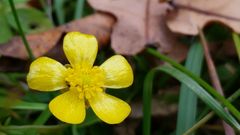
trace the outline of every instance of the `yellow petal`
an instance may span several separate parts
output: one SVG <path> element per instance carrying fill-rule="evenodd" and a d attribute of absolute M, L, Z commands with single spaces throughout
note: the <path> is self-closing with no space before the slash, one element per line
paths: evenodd
<path fill-rule="evenodd" d="M 116 56 L 113 56 L 104 62 L 100 67 L 101 68 L 105 71 L 106 75 L 104 86 L 108 88 L 122 88 L 130 86 L 133 82 L 133 72 L 131 67 L 127 61 L 123 56 L 119 55 L 114 55 Z"/>
<path fill-rule="evenodd" d="M 72 66 L 84 64 L 86 64 L 90 66 L 92 66 L 95 60 L 97 54 L 98 46 L 96 38 L 92 35 L 84 34 L 77 32 L 69 32 L 64 38 L 63 48 L 66 56 Z"/>
<path fill-rule="evenodd" d="M 95 113 L 100 119 L 109 124 L 116 124 L 121 122 L 128 116 L 131 111 L 131 109 L 129 105 L 125 102 L 117 98 L 107 94 L 103 92 L 97 92 L 96 95 L 95 95 L 88 100 L 90 105 Z"/>
<path fill-rule="evenodd" d="M 49 104 L 49 108 L 53 115 L 60 120 L 67 123 L 74 124 L 78 124 L 82 122 L 85 118 L 86 113 L 85 110 L 85 105 L 84 100 L 79 98 L 78 95 L 77 91 L 70 90 L 58 96 L 52 100 Z"/>
<path fill-rule="evenodd" d="M 65 79 L 66 68 L 60 63 L 50 58 L 46 57 L 41 57 L 37 59 L 30 65 L 30 69 L 28 74 L 27 77 L 28 86 L 32 89 L 43 91 L 53 91 L 61 89 L 68 87 L 67 86 L 64 79 Z"/>

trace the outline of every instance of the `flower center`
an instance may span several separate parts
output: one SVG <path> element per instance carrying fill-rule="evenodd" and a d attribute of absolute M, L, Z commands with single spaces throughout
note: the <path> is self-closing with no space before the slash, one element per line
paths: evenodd
<path fill-rule="evenodd" d="M 67 72 L 65 80 L 66 81 L 70 88 L 70 90 L 73 90 L 78 91 L 79 95 L 78 95 L 81 99 L 85 98 L 88 99 L 94 96 L 96 92 L 100 92 L 104 90 L 101 87 L 103 86 L 103 82 L 105 75 L 104 76 L 104 71 L 97 66 L 91 67 L 77 66 L 75 67 L 69 67 L 67 68 Z"/>

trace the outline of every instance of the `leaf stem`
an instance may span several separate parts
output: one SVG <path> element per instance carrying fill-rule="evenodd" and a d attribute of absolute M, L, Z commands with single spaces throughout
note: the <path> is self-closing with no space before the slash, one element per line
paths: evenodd
<path fill-rule="evenodd" d="M 12 11 L 14 16 L 15 21 L 19 30 L 20 34 L 21 37 L 23 42 L 28 54 L 30 59 L 33 60 L 34 60 L 34 56 L 30 47 L 27 41 L 24 33 L 19 20 L 15 7 L 13 0 L 9 0 L 9 1 L 11 8 Z"/>

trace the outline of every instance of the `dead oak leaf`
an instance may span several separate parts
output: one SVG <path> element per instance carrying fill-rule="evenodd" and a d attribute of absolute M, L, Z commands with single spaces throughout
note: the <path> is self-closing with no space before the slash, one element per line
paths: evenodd
<path fill-rule="evenodd" d="M 45 53 L 53 47 L 60 38 L 63 32 L 58 29 L 53 29 L 48 31 L 36 34 L 32 34 L 27 36 L 26 38 L 30 46 L 33 53 L 36 57 L 40 56 Z M 6 56 L 23 59 L 28 59 L 28 55 L 23 43 L 21 37 L 17 36 L 15 38 L 14 36 L 10 42 L 9 42 L 0 46 L 0 54 L 4 56 Z"/>
<path fill-rule="evenodd" d="M 129 55 L 133 55 L 138 53 L 144 49 L 147 44 L 157 44 L 160 51 L 176 58 L 180 58 L 179 55 L 172 54 L 174 49 L 177 49 L 186 52 L 186 47 L 178 43 L 174 34 L 166 27 L 165 20 L 165 13 L 168 8 L 168 4 L 162 4 L 158 3 L 158 0 L 88 0 L 89 4 L 95 9 L 113 14 L 117 19 L 117 21 L 113 28 L 113 32 L 111 36 L 111 44 L 113 49 L 118 53 Z M 181 53 L 183 58 L 186 53 Z"/>
<path fill-rule="evenodd" d="M 60 27 L 65 33 L 73 31 L 79 31 L 83 33 L 95 35 L 98 40 L 99 43 L 102 47 L 102 45 L 106 45 L 109 42 L 113 24 L 115 23 L 115 19 L 110 15 L 105 14 L 101 13 L 97 13 L 92 15 L 91 15 L 82 19 L 76 20 L 68 23 Z"/>
<path fill-rule="evenodd" d="M 115 21 L 114 18 L 109 15 L 98 13 L 100 14 L 94 14 L 85 18 L 73 21 L 61 26 L 41 33 L 31 34 L 26 36 L 28 42 L 30 46 L 35 57 L 38 57 L 43 55 L 55 47 L 60 40 L 63 35 L 67 32 L 74 31 L 79 31 L 83 33 L 92 34 L 96 36 L 98 40 L 100 45 L 102 45 L 107 44 L 110 38 L 112 27 Z M 28 59 L 28 55 L 23 43 L 20 37 L 18 36 L 17 36 L 11 39 L 10 42 L 0 45 L 0 55 L 16 58 L 22 59 L 24 60 Z"/>
<path fill-rule="evenodd" d="M 197 35 L 198 33 L 198 28 L 202 28 L 207 24 L 211 22 L 218 22 L 230 27 L 233 30 L 238 33 L 240 33 L 240 17 L 239 10 L 240 0 L 210 0 L 212 1 L 206 0 L 176 0 L 172 3 L 176 8 L 177 9 L 172 11 L 174 12 L 170 12 L 167 22 L 168 27 L 174 32 L 191 35 Z"/>

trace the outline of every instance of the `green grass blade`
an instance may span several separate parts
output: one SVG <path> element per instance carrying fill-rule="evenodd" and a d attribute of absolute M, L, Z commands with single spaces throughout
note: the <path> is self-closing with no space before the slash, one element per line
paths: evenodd
<path fill-rule="evenodd" d="M 27 102 L 18 100 L 14 100 L 6 98 L 1 97 L 0 100 L 0 107 L 3 108 L 15 109 L 28 110 L 45 110 L 47 108 L 47 104 L 41 103 Z"/>
<path fill-rule="evenodd" d="M 184 135 L 189 135 L 194 133 L 192 132 L 194 132 L 208 121 L 210 121 L 208 120 L 214 116 L 214 112 L 211 112 L 209 113 L 199 121 L 196 123 L 198 124 L 196 124 L 185 132 L 185 133 L 182 134 Z"/>
<path fill-rule="evenodd" d="M 188 135 L 195 131 L 204 124 L 208 121 L 213 117 L 215 113 L 213 112 L 211 112 L 207 114 L 202 118 L 194 125 L 184 133 L 184 135 Z M 231 95 L 228 99 L 231 103 L 232 102 L 237 99 L 240 95 L 240 89 L 239 89 Z"/>
<path fill-rule="evenodd" d="M 40 115 L 38 117 L 33 123 L 33 125 L 44 125 L 50 117 L 51 115 L 50 111 L 48 110 L 48 106 L 44 111 L 42 111 Z M 28 135 L 38 135 L 37 130 L 31 130 L 26 133 Z"/>
<path fill-rule="evenodd" d="M 219 116 L 225 121 L 240 131 L 240 126 L 239 124 L 232 115 L 225 111 L 224 109 L 218 101 L 216 100 L 207 92 L 196 82 L 191 78 L 182 72 L 175 68 L 171 66 L 167 65 L 163 66 L 156 69 L 159 70 L 169 74 L 178 80 L 183 83 L 187 86 L 204 102 Z"/>
<path fill-rule="evenodd" d="M 143 92 L 143 135 L 150 135 L 151 133 L 151 103 L 152 95 L 153 81 L 156 70 L 151 70 L 146 76 L 144 81 Z"/>
<path fill-rule="evenodd" d="M 0 124 L 0 131 L 1 131 L 9 135 L 17 135 L 26 134 L 34 130 L 35 131 L 40 134 L 47 134 L 45 133 L 52 134 L 59 134 L 66 128 L 70 126 L 71 125 L 65 124 L 60 124 L 58 125 L 28 125 L 18 126 L 20 125 L 16 126 L 15 125 L 7 126 L 1 126 Z"/>
<path fill-rule="evenodd" d="M 165 66 L 157 68 L 156 68 L 148 72 L 144 81 L 143 92 L 143 134 L 146 135 L 151 135 L 151 101 L 152 97 L 153 81 L 157 71 L 162 71 L 166 72 L 176 78 L 180 80 L 179 81 L 183 83 L 187 86 L 191 88 L 192 89 L 188 89 L 191 90 L 211 108 L 221 117 L 232 125 L 239 130 L 240 130 L 240 126 L 238 123 L 229 113 L 225 112 L 224 108 L 209 94 L 197 83 L 188 76 L 176 69 L 170 66 Z M 180 79 L 179 77 L 180 75 Z"/>
<path fill-rule="evenodd" d="M 238 35 L 239 34 L 233 33 L 232 35 L 235 45 L 237 52 L 239 60 L 240 60 L 240 39 Z"/>
<path fill-rule="evenodd" d="M 85 0 L 77 0 L 77 2 L 75 12 L 74 19 L 78 19 L 82 17 L 84 9 L 84 6 Z"/>
<path fill-rule="evenodd" d="M 48 119 L 50 118 L 51 114 L 48 108 L 48 106 L 39 116 L 34 122 L 33 124 L 36 125 L 42 125 L 47 122 Z"/>
<path fill-rule="evenodd" d="M 65 0 L 57 0 L 55 1 L 54 2 L 54 9 L 55 9 L 58 22 L 60 25 L 65 23 L 65 17 L 63 5 L 64 5 Z"/>
<path fill-rule="evenodd" d="M 153 49 L 149 48 L 148 47 L 147 52 L 150 54 L 162 60 L 167 62 L 173 66 L 175 67 L 182 72 L 186 74 L 191 78 L 197 82 L 199 84 L 206 90 L 211 94 L 225 106 L 239 121 L 240 119 L 240 112 L 225 98 L 221 95 L 212 87 L 207 83 L 199 77 L 195 75 L 184 67 L 173 60 L 163 55 L 157 51 Z"/>
<path fill-rule="evenodd" d="M 45 13 L 51 21 L 52 25 L 54 25 L 54 22 L 52 14 L 52 1 L 50 1 L 40 0 L 40 3 L 43 8 Z"/>
<path fill-rule="evenodd" d="M 176 135 L 181 135 L 194 125 L 196 119 L 197 105 L 197 97 L 195 93 L 191 91 L 189 87 L 188 87 L 184 84 L 182 84 L 180 90 L 180 96 L 178 109 L 177 126 Z M 200 44 L 198 43 L 193 45 L 192 45 L 187 58 L 185 67 L 191 71 L 193 73 L 199 76 L 201 71 L 203 58 L 203 50 Z"/>

